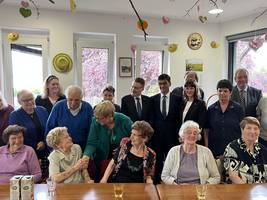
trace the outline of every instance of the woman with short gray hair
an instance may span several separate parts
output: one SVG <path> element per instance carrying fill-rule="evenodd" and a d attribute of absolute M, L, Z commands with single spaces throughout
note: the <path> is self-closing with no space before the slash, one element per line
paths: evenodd
<path fill-rule="evenodd" d="M 162 180 L 165 184 L 216 184 L 220 183 L 220 175 L 216 164 L 212 154 L 210 150 L 203 146 L 196 144 L 196 142 L 200 137 L 200 131 L 199 126 L 196 122 L 188 120 L 182 125 L 180 129 L 179 134 L 183 142 L 183 144 L 171 148 L 166 158 L 161 176 Z"/>
<path fill-rule="evenodd" d="M 87 170 L 87 163 L 81 159 L 82 153 L 80 146 L 72 143 L 72 139 L 69 135 L 66 127 L 58 127 L 51 130 L 48 134 L 46 140 L 48 145 L 54 149 L 51 153 L 48 158 L 50 162 L 49 167 L 49 176 L 54 179 L 58 183 L 71 183 L 90 182 Z"/>

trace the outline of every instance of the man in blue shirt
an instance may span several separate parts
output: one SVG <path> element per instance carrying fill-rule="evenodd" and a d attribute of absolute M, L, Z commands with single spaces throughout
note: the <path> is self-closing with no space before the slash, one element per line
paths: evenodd
<path fill-rule="evenodd" d="M 72 137 L 73 143 L 80 145 L 83 152 L 85 147 L 90 127 L 93 114 L 93 110 L 90 104 L 82 100 L 83 95 L 80 87 L 78 86 L 72 85 L 67 88 L 65 93 L 67 98 L 68 99 L 57 102 L 54 106 L 48 119 L 46 127 L 46 134 L 52 129 L 56 127 L 67 127 L 70 135 Z"/>

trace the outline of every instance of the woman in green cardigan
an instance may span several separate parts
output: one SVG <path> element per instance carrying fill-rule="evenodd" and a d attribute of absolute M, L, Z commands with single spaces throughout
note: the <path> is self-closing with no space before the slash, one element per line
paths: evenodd
<path fill-rule="evenodd" d="M 109 161 L 113 156 L 114 151 L 119 145 L 122 138 L 130 136 L 132 123 L 131 119 L 125 115 L 120 113 L 116 113 L 114 105 L 109 101 L 103 101 L 96 106 L 94 112 L 94 117 L 93 117 L 86 146 L 84 153 L 84 159 L 88 160 L 93 159 L 97 169 L 101 169 L 95 178 L 99 180 L 104 173 L 106 168 Z"/>

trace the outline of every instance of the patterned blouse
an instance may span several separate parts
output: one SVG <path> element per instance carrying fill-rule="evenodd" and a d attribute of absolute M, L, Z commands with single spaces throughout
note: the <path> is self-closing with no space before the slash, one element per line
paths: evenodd
<path fill-rule="evenodd" d="M 233 141 L 226 147 L 224 155 L 224 167 L 226 171 L 226 181 L 230 182 L 228 171 L 229 170 L 238 172 L 239 177 L 246 183 L 262 183 L 267 182 L 267 150 L 264 146 L 257 142 L 254 145 L 254 153 L 250 152 L 242 138 Z"/>
<path fill-rule="evenodd" d="M 117 150 L 113 158 L 114 160 L 115 165 L 116 165 L 113 173 L 113 177 L 115 177 L 118 172 L 119 171 L 122 164 L 122 161 L 125 160 L 132 146 L 130 139 L 131 138 L 123 138 L 121 141 L 120 146 Z M 145 147 L 144 152 L 143 163 L 144 181 L 145 183 L 146 178 L 149 176 L 153 177 L 154 176 L 154 172 L 156 159 L 156 154 L 153 150 L 146 146 Z"/>

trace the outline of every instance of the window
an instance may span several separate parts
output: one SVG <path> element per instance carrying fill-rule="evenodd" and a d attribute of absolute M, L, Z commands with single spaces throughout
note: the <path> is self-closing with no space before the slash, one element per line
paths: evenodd
<path fill-rule="evenodd" d="M 150 37 L 147 42 L 143 42 L 144 38 L 139 36 L 135 36 L 135 40 L 137 44 L 136 65 L 136 77 L 140 77 L 144 78 L 145 82 L 145 88 L 143 93 L 146 95 L 151 96 L 156 94 L 159 92 L 158 81 L 158 76 L 163 73 L 168 73 L 169 67 L 168 68 L 169 62 L 169 55 L 166 49 L 166 45 L 163 45 L 168 43 L 168 40 L 166 38 L 154 37 Z"/>
<path fill-rule="evenodd" d="M 2 74 L 0 74 L 2 80 L 3 77 L 3 85 L 1 89 L 3 90 L 8 102 L 18 108 L 18 104 L 16 96 L 18 91 L 22 89 L 26 89 L 32 92 L 35 96 L 42 93 L 43 81 L 48 74 L 48 32 L 44 31 L 28 31 L 20 30 L 19 39 L 12 42 L 8 40 L 3 40 L 3 55 L 4 53 L 3 62 L 3 67 Z M 2 37 L 7 38 L 8 33 L 15 30 L 3 30 Z M 8 79 L 5 77 L 11 77 Z"/>
<path fill-rule="evenodd" d="M 105 36 L 101 39 L 97 38 L 102 36 L 97 35 L 95 39 L 89 38 L 90 39 L 79 38 L 80 36 L 79 34 L 76 44 L 77 44 L 77 58 L 78 66 L 82 66 L 77 68 L 77 80 L 78 84 L 82 87 L 84 94 L 84 100 L 89 102 L 93 106 L 99 103 L 102 99 L 102 91 L 104 87 L 108 84 L 112 84 L 114 87 L 114 80 L 113 82 L 115 72 L 114 67 L 114 37 L 110 36 Z M 90 35 L 90 37 L 94 37 L 94 35 Z"/>
<path fill-rule="evenodd" d="M 227 40 L 231 39 L 235 41 L 230 40 L 229 47 L 229 66 L 232 66 L 229 70 L 232 74 L 230 77 L 233 81 L 233 74 L 235 70 L 240 67 L 245 68 L 249 71 L 249 85 L 262 90 L 267 95 L 267 64 L 266 60 L 267 50 L 267 42 L 265 39 L 267 30 L 259 30 L 259 31 L 244 33 L 239 35 L 233 36 L 229 36 Z M 232 38 L 237 37 L 234 39 Z"/>

